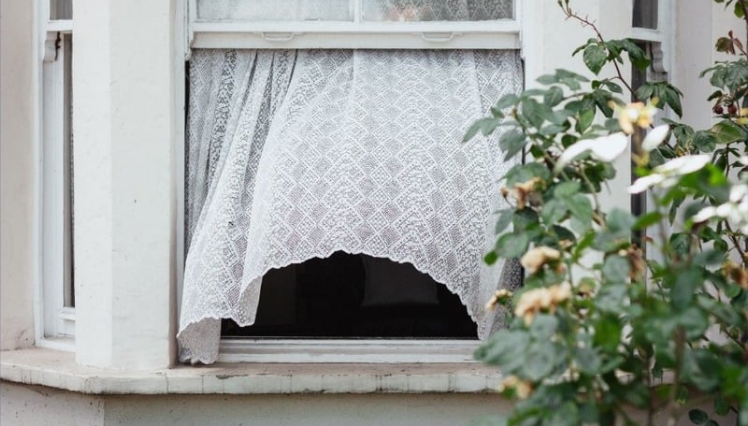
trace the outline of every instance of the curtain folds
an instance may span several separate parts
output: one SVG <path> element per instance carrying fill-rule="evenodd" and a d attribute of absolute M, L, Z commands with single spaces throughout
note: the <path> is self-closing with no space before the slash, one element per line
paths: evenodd
<path fill-rule="evenodd" d="M 187 252 L 178 337 L 182 362 L 211 363 L 217 359 L 221 318 L 230 318 L 244 326 L 254 323 L 263 276 L 267 271 L 342 251 L 410 263 L 458 295 L 477 325 L 481 339 L 502 325 L 502 311 L 485 312 L 483 306 L 497 288 L 516 286 L 521 276 L 517 263 L 500 261 L 490 267 L 482 262 L 483 255 L 493 247 L 496 213 L 505 203 L 497 193 L 500 178 L 514 163 L 503 162 L 495 138 L 460 142 L 468 126 L 504 94 L 519 92 L 523 80 L 520 60 L 516 51 L 270 51 L 196 50 L 190 64 L 186 199 Z"/>

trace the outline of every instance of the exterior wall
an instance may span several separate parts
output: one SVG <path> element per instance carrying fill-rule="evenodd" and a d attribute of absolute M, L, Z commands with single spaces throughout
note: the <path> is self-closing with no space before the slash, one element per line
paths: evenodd
<path fill-rule="evenodd" d="M 0 215 L 0 283 L 0 310 L 2 317 L 0 335 L 0 350 L 10 350 L 31 346 L 34 342 L 34 286 L 39 266 L 36 255 L 39 228 L 35 220 L 35 210 L 38 205 L 36 194 L 37 177 L 35 173 L 38 162 L 36 158 L 37 148 L 34 118 L 35 94 L 33 87 L 35 62 L 32 54 L 34 41 L 33 34 L 34 24 L 33 2 L 26 0 L 3 0 L 0 4 L 0 49 L 2 53 L 0 64 L 0 92 L 3 96 L 0 112 L 0 196 L 2 200 Z"/>
<path fill-rule="evenodd" d="M 438 426 L 466 425 L 483 416 L 499 414 L 508 410 L 509 404 L 496 395 L 423 394 L 419 395 L 295 395 L 235 396 L 97 396 L 83 395 L 36 386 L 23 386 L 2 382 L 0 386 L 0 411 L 2 424 L 6 426 L 22 426 L 54 424 L 58 426 L 104 426 L 117 425 L 140 426 L 160 425 L 199 426 L 248 426 L 252 425 L 275 426 L 305 425 L 335 426 L 339 425 Z M 734 414 L 727 417 L 714 417 L 722 424 L 735 424 Z M 687 426 L 692 424 L 685 413 L 675 426 Z M 699 407 L 709 412 L 712 404 L 706 403 Z"/>
<path fill-rule="evenodd" d="M 0 422 L 4 425 L 30 426 L 39 425 L 74 426 L 104 426 L 104 399 L 44 387 L 19 385 L 2 382 L 0 386 L 0 414 Z"/>
<path fill-rule="evenodd" d="M 3 382 L 0 387 L 3 397 L 0 401 L 3 426 L 22 426 L 52 424 L 60 426 L 103 426 L 118 425 L 139 426 L 162 425 L 197 426 L 250 425 L 279 426 L 305 424 L 311 426 L 364 425 L 452 426 L 469 424 L 471 420 L 508 409 L 508 405 L 495 395 L 426 394 L 422 395 L 316 395 L 218 396 L 117 396 L 99 397 L 52 390 L 48 388 L 33 386 L 28 387 Z"/>

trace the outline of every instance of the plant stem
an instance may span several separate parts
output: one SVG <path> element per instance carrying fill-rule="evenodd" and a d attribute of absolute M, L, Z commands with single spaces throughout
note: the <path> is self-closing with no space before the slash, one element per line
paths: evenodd
<path fill-rule="evenodd" d="M 595 33 L 597 38 L 603 44 L 605 40 L 596 25 L 587 19 L 581 17 L 572 11 L 570 7 L 567 4 L 565 7 L 561 6 L 568 19 L 569 18 L 575 19 L 578 21 L 584 26 L 588 26 L 593 29 Z M 634 91 L 628 82 L 624 79 L 623 74 L 617 62 L 614 60 L 610 62 L 614 65 L 618 78 L 624 85 L 631 94 L 634 95 Z"/>

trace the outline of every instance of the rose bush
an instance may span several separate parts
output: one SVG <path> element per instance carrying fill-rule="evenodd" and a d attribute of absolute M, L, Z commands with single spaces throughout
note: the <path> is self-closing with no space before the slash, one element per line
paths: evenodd
<path fill-rule="evenodd" d="M 710 98 L 718 124 L 702 131 L 662 116 L 663 125 L 652 128 L 657 113 L 667 107 L 675 116 L 681 113 L 681 91 L 666 82 L 645 83 L 634 92 L 618 68 L 626 59 L 643 71 L 650 65 L 645 52 L 632 40 L 605 40 L 596 27 L 572 10 L 568 0 L 560 0 L 559 5 L 568 17 L 590 27 L 596 35 L 577 51 L 594 76 L 607 66 L 615 67 L 615 77 L 592 79 L 563 69 L 539 79 L 541 87 L 499 99 L 489 116 L 474 123 L 464 139 L 469 140 L 479 133 L 489 135 L 500 129 L 499 144 L 508 159 L 527 151 L 528 160 L 508 171 L 502 193 L 513 207 L 500 212 L 496 229 L 501 231 L 494 250 L 485 257 L 489 264 L 500 258 L 519 258 L 526 271 L 525 285 L 515 294 L 501 290 L 488 302 L 487 309 L 507 309 L 511 318 L 506 328 L 496 333 L 475 353 L 478 359 L 500 368 L 505 377 L 498 390 L 517 401 L 509 415 L 492 420 L 499 425 L 672 425 L 686 413 L 693 423 L 714 426 L 728 413 L 734 413 L 739 425 L 748 426 L 748 146 L 748 57 L 742 41 L 731 33 L 717 41 L 717 50 L 733 55 L 731 61 L 717 63 L 704 74 L 716 89 Z M 626 210 L 605 208 L 598 195 L 616 173 L 611 161 L 630 152 L 638 178 L 629 189 L 630 194 L 648 193 L 647 211 L 636 217 Z M 725 5 L 744 18 L 748 0 L 728 0 Z M 717 418 L 690 406 L 708 400 Z M 626 102 L 623 96 L 633 96 L 638 102 Z"/>

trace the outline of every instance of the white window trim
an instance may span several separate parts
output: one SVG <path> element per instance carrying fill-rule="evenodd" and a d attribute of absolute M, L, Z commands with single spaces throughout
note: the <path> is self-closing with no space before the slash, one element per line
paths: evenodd
<path fill-rule="evenodd" d="M 72 251 L 69 246 L 71 206 L 67 197 L 71 182 L 65 178 L 70 156 L 69 145 L 64 136 L 66 132 L 65 112 L 69 106 L 65 102 L 65 51 L 60 38 L 72 37 L 73 25 L 72 20 L 49 20 L 49 0 L 38 0 L 36 4 L 36 51 L 34 57 L 38 60 L 35 68 L 36 94 L 37 104 L 35 120 L 37 147 L 37 181 L 36 188 L 39 204 L 36 220 L 40 230 L 37 238 L 40 263 L 35 288 L 35 346 L 64 351 L 75 351 L 75 308 L 66 307 L 66 292 L 72 291 L 72 283 L 67 277 L 67 269 L 72 267 Z"/>
<path fill-rule="evenodd" d="M 671 31 L 675 24 L 674 4 L 673 0 L 658 0 L 658 16 L 657 29 L 653 29 L 634 27 L 632 28 L 631 37 L 636 40 L 650 44 L 652 47 L 652 64 L 648 72 L 648 81 L 661 79 L 664 74 L 670 73 L 673 69 L 675 39 L 675 31 Z"/>
<path fill-rule="evenodd" d="M 354 1 L 354 21 L 336 22 L 208 22 L 197 20 L 197 0 L 188 0 L 187 11 L 187 41 L 189 48 L 239 48 L 272 49 L 336 48 L 347 49 L 519 49 L 521 44 L 522 0 L 515 0 L 515 19 L 504 20 L 473 22 L 360 22 L 359 0 Z"/>
<path fill-rule="evenodd" d="M 390 364 L 429 363 L 469 364 L 478 363 L 473 357 L 474 352 L 482 342 L 475 340 L 392 340 L 388 339 L 368 340 L 334 340 L 330 339 L 322 340 L 251 340 L 226 338 L 220 342 L 218 361 L 222 363 L 243 363 L 247 362 L 264 363 L 335 363 L 339 364 L 354 363 Z"/>

